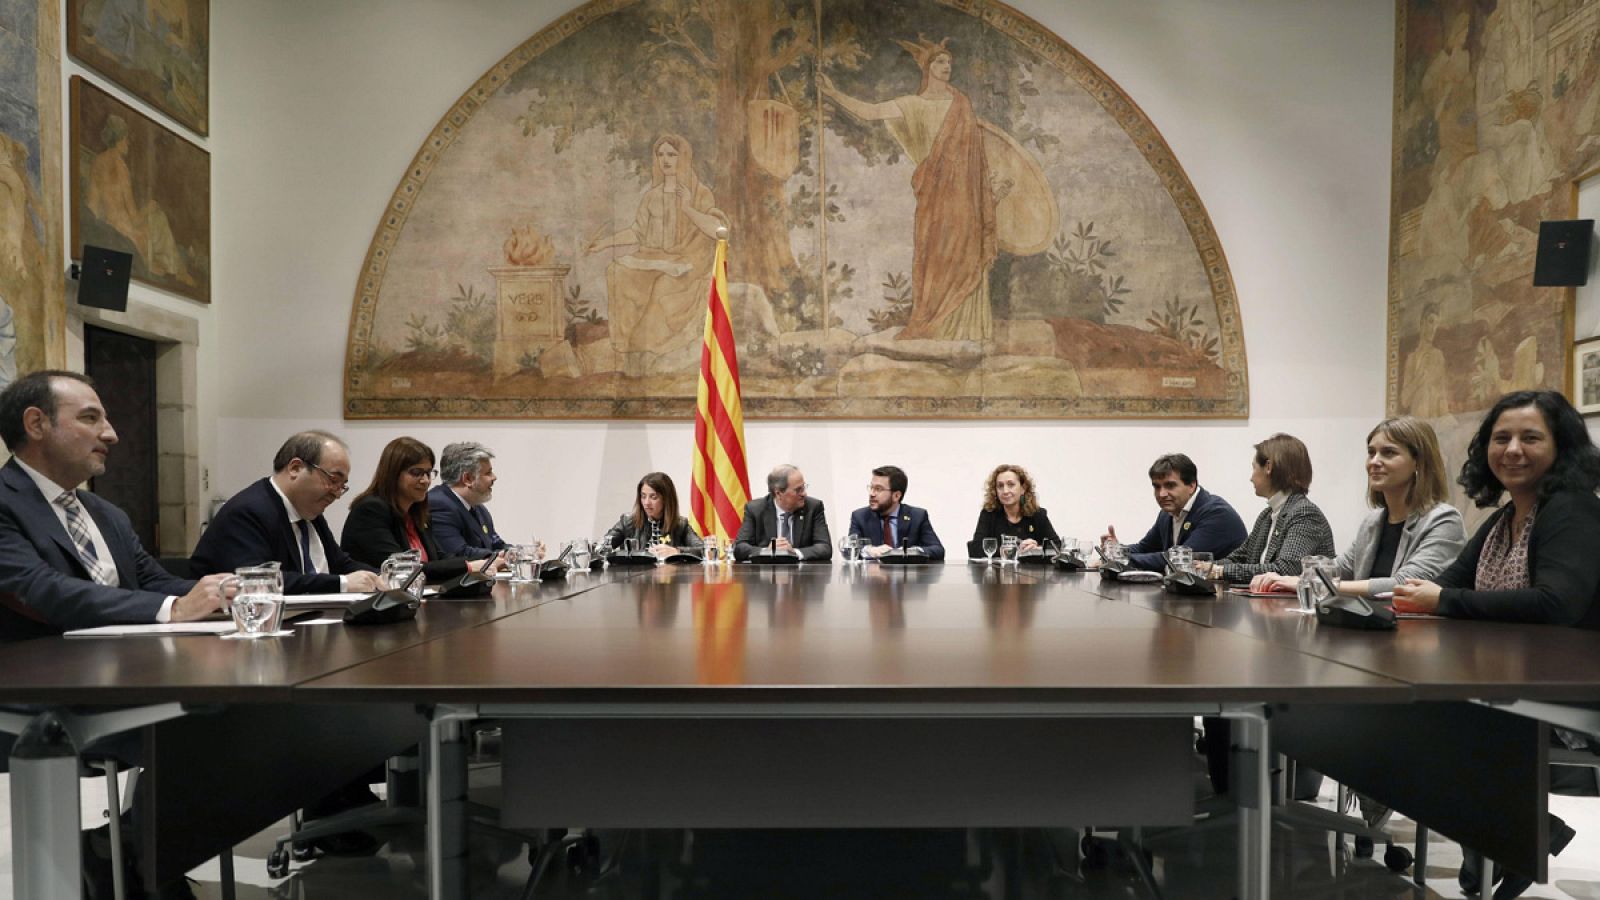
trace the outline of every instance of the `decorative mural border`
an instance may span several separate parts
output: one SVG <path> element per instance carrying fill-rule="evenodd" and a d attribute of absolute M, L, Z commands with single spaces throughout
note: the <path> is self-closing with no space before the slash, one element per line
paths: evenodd
<path fill-rule="evenodd" d="M 1157 175 L 1181 215 L 1206 271 L 1217 313 L 1226 393 L 1222 398 L 1097 398 L 1077 399 L 895 398 L 911 418 L 1018 418 L 1024 411 L 1056 407 L 1061 418 L 1249 418 L 1249 384 L 1242 323 L 1230 268 L 1206 208 L 1167 142 L 1144 111 L 1107 75 L 1062 38 L 1029 17 L 996 0 L 937 0 L 942 5 L 977 18 L 1032 51 L 1039 59 L 1078 83 L 1116 120 Z M 592 0 L 548 25 L 502 59 L 461 96 L 430 133 L 392 195 L 363 263 L 350 319 L 343 393 L 345 419 L 436 418 L 580 418 L 653 419 L 693 415 L 694 399 L 683 397 L 624 397 L 589 400 L 537 398 L 352 398 L 352 391 L 363 386 L 361 371 L 370 352 L 377 302 L 392 251 L 421 190 L 438 161 L 489 96 L 521 68 L 596 21 L 638 4 L 642 0 Z M 746 418 L 818 418 L 809 398 L 762 397 L 745 399 Z M 847 411 L 828 413 L 829 419 L 882 418 L 881 411 L 852 415 Z"/>

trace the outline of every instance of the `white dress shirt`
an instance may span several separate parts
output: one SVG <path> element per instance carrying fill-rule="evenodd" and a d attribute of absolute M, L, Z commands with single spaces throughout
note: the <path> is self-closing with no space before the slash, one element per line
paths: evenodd
<path fill-rule="evenodd" d="M 301 572 L 311 572 L 314 565 L 316 573 L 331 574 L 330 567 L 322 541 L 313 521 L 304 519 L 298 512 L 274 480 L 269 478 L 269 483 L 280 498 L 288 515 L 293 539 L 297 554 L 301 555 Z M 306 560 L 302 551 L 298 523 L 302 520 L 306 521 L 309 535 L 310 561 Z M 340 592 L 346 591 L 346 576 L 339 575 Z"/>

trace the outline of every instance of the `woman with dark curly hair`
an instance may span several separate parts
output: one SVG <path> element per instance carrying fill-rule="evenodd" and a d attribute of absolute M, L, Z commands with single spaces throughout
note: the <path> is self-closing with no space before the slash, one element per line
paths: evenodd
<path fill-rule="evenodd" d="M 1600 533 L 1600 500 L 1594 493 L 1600 482 L 1600 451 L 1592 442 L 1581 417 L 1560 392 L 1541 390 L 1510 393 L 1493 405 L 1471 442 L 1458 482 L 1479 507 L 1492 507 L 1508 494 L 1511 502 L 1497 510 L 1480 528 L 1454 562 L 1432 581 L 1412 579 L 1395 588 L 1395 610 L 1455 617 L 1552 624 L 1600 630 L 1600 553 L 1595 553 L 1594 536 Z M 1551 814 L 1549 825 L 1550 852 L 1559 853 L 1575 835 L 1573 829 Z M 1469 852 L 1458 877 L 1463 890 L 1471 894 L 1481 886 L 1477 856 Z M 1510 873 L 1494 895 L 1497 900 L 1519 896 L 1533 881 L 1520 873 Z M 1592 778 L 1584 791 L 1575 785 L 1569 789 L 1594 794 Z"/>
<path fill-rule="evenodd" d="M 1045 510 L 1039 506 L 1034 481 L 1024 468 L 1013 464 L 1002 464 L 994 469 L 986 479 L 983 508 L 979 515 L 973 538 L 968 542 L 968 556 L 974 559 L 983 558 L 982 539 L 1013 535 L 1019 538 L 1018 552 L 1042 547 L 1045 541 L 1059 542 L 1059 538 L 1052 525 Z"/>

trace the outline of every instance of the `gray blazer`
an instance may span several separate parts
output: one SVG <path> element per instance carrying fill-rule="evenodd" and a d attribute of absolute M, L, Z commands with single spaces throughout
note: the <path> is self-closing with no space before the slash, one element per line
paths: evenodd
<path fill-rule="evenodd" d="M 1411 512 L 1405 520 L 1396 553 L 1391 577 L 1370 579 L 1368 596 L 1392 590 L 1397 583 L 1409 578 L 1432 579 L 1442 571 L 1458 556 L 1466 541 L 1463 517 L 1455 507 L 1441 501 L 1430 509 Z M 1377 552 L 1382 529 L 1387 520 L 1387 511 L 1379 507 L 1363 520 L 1353 542 L 1336 560 L 1341 579 L 1361 580 L 1369 578 Z"/>
<path fill-rule="evenodd" d="M 1272 528 L 1270 506 L 1260 512 L 1245 542 L 1222 562 L 1225 579 L 1230 582 L 1249 582 L 1254 576 L 1269 572 L 1288 575 L 1301 575 L 1301 559 L 1306 555 L 1333 556 L 1336 550 L 1331 529 L 1322 511 L 1303 492 L 1288 495 L 1280 510 L 1277 529 Z M 1268 561 L 1261 564 L 1264 549 Z"/>

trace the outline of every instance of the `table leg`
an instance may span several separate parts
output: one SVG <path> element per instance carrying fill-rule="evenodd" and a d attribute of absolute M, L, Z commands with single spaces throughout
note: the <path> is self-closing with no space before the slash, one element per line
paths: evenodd
<path fill-rule="evenodd" d="M 1239 816 L 1239 900 L 1267 900 L 1270 889 L 1271 788 L 1267 752 L 1267 724 L 1263 708 L 1252 708 L 1227 715 L 1235 722 L 1232 731 L 1235 741 L 1232 751 L 1232 784 Z"/>
<path fill-rule="evenodd" d="M 9 758 L 12 832 L 13 896 L 43 900 L 80 900 L 82 893 L 78 760 L 66 730 L 49 714 L 38 716 L 19 736 Z"/>
<path fill-rule="evenodd" d="M 467 895 L 466 806 L 467 796 L 467 746 L 462 722 L 474 716 L 440 706 L 435 711 L 430 724 L 426 830 L 430 896 L 434 900 L 463 900 Z"/>

